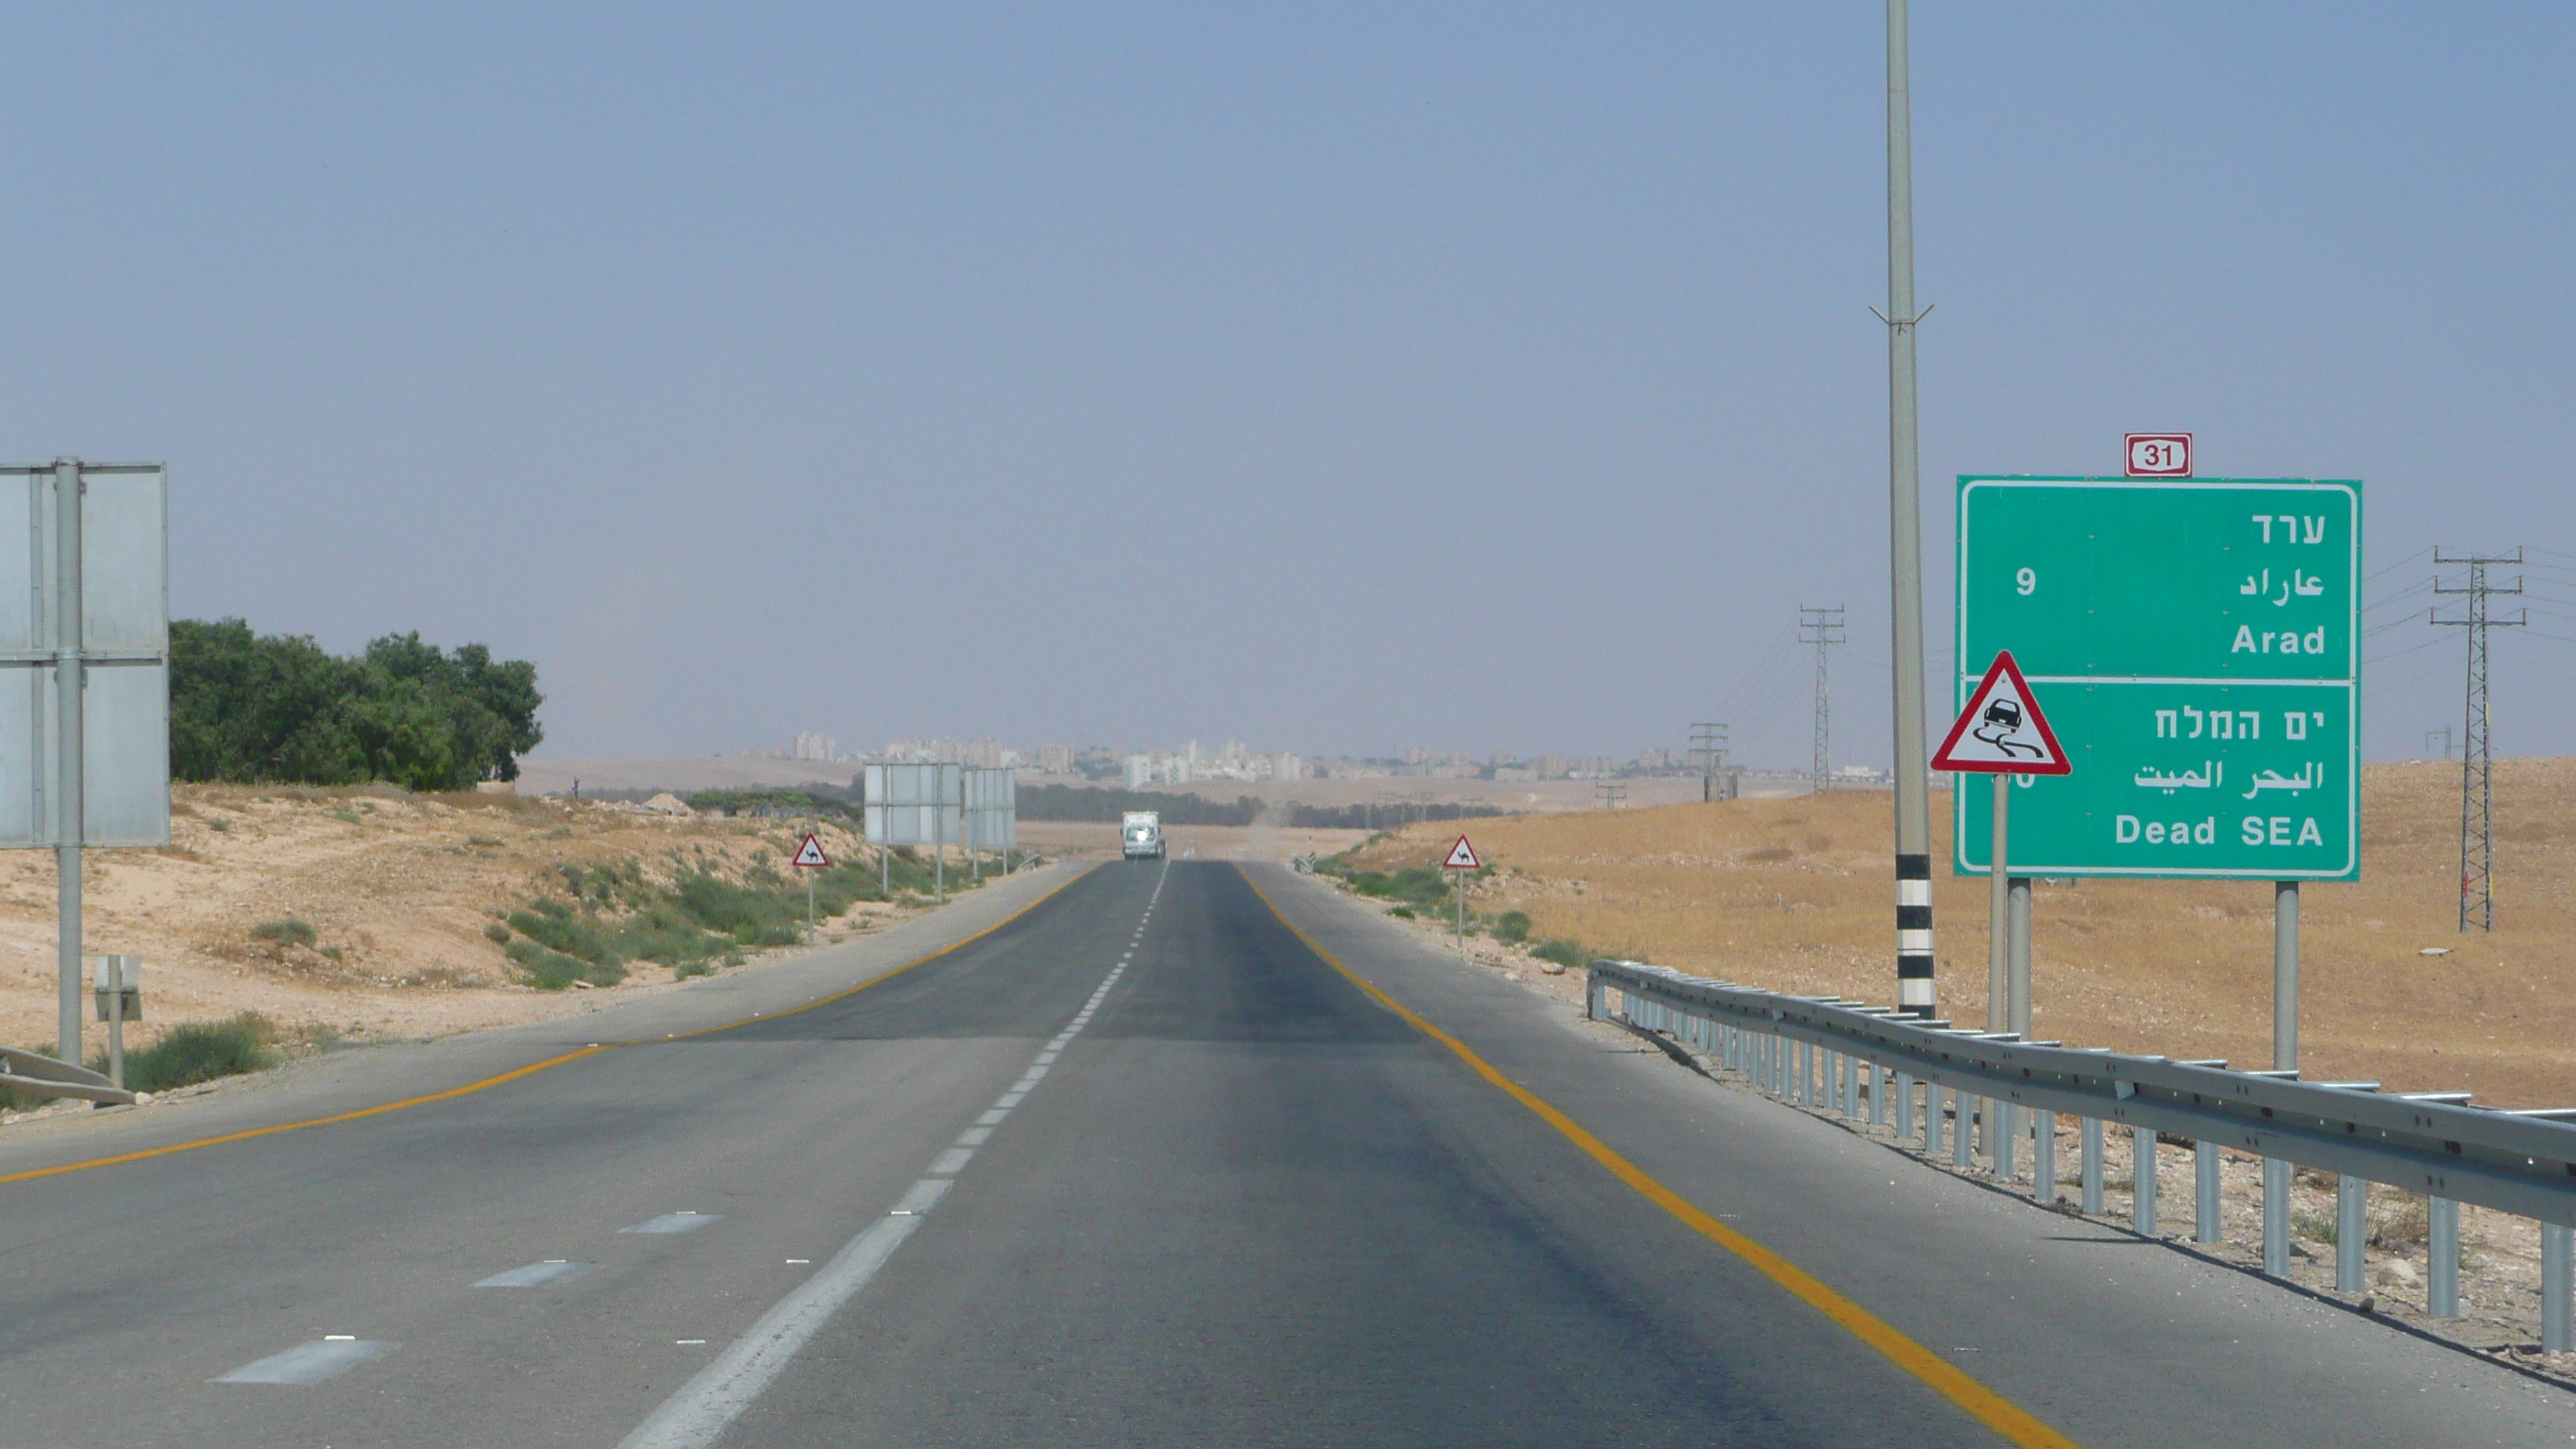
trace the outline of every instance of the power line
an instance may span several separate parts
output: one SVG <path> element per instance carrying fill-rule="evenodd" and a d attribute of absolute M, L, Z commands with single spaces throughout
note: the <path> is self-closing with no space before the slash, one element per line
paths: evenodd
<path fill-rule="evenodd" d="M 2446 558 L 2436 548 L 2434 562 L 2465 565 L 2469 571 L 2462 586 L 2435 585 L 2435 593 L 2464 595 L 2466 617 L 2454 620 L 2432 618 L 2435 625 L 2465 628 L 2468 647 L 2464 728 L 2461 745 L 2463 772 L 2459 930 L 2466 932 L 2474 915 L 2481 929 L 2493 930 L 2493 821 L 2488 629 L 2495 626 L 2527 627 L 2528 611 L 2516 620 L 2492 619 L 2488 601 L 2495 594 L 2519 595 L 2523 588 L 2519 578 L 2509 587 L 2489 583 L 2486 571 L 2490 565 L 2522 563 L 2520 548 L 2508 557 L 2475 555 Z"/>
<path fill-rule="evenodd" d="M 1800 643 L 1815 645 L 1813 789 L 1818 792 L 1830 789 L 1830 747 L 1828 667 L 1828 648 L 1844 643 L 1844 605 L 1811 607 L 1799 605 Z"/>

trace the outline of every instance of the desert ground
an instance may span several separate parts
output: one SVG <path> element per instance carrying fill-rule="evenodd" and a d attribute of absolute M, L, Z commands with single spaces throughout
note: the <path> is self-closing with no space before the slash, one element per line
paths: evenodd
<path fill-rule="evenodd" d="M 564 868 L 637 863 L 649 880 L 698 867 L 734 880 L 759 863 L 780 868 L 805 829 L 816 828 L 835 858 L 863 849 L 845 831 L 813 822 L 695 816 L 501 794 L 413 795 L 388 786 L 333 790 L 179 785 L 174 793 L 173 844 L 157 849 L 88 851 L 85 875 L 85 949 L 142 956 L 146 1020 L 128 1039 L 145 1045 L 171 1023 L 258 1010 L 292 1038 L 418 1038 L 578 1011 L 602 994 L 668 987 L 672 972 L 640 960 L 620 987 L 547 992 L 526 987 L 485 928 L 538 897 L 565 895 Z M 50 851 L 0 854 L 0 1040 L 51 1051 L 56 1029 L 56 873 Z M 833 940 L 902 910 L 863 902 L 822 932 Z M 310 946 L 254 937 L 261 924 L 294 920 L 313 928 Z M 90 1050 L 102 1049 L 105 1027 L 89 1021 Z"/>
<path fill-rule="evenodd" d="M 2373 764 L 2364 774 L 2364 866 L 2359 884 L 2312 884 L 2303 889 L 2301 1065 L 2311 1077 L 2382 1081 L 2392 1090 L 2471 1090 L 2495 1106 L 2576 1106 L 2576 760 L 2509 760 L 2496 767 L 2498 907 L 2494 932 L 2458 930 L 2459 769 L 2435 763 Z M 1880 790 L 1803 797 L 1470 821 L 1465 827 L 1494 872 L 1471 897 L 1478 912 L 1525 911 L 1537 936 L 1776 990 L 1893 1000 L 1892 796 Z M 2269 1066 L 2272 902 L 2269 884 L 2092 880 L 2036 888 L 2033 927 L 2034 1026 L 2038 1036 L 2093 1046 Z M 1935 915 L 1941 1013 L 1958 1022 L 1984 1021 L 1988 882 L 1948 874 L 1949 797 L 1935 793 Z M 1435 823 L 1410 826 L 1363 849 L 1354 859 L 1371 869 L 1436 862 L 1462 827 Z"/>

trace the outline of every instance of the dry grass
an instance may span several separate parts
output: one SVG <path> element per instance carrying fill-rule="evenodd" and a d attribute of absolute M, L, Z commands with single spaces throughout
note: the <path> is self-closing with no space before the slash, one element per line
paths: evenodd
<path fill-rule="evenodd" d="M 2456 928 L 2459 781 L 2456 766 L 2389 764 L 2364 770 L 2364 878 L 2359 884 L 2310 885 L 2303 894 L 2302 1064 L 2311 1078 L 2383 1080 L 2391 1089 L 2468 1089 L 2499 1105 L 2576 1106 L 2576 760 L 2513 760 L 2497 766 L 2499 929 L 2462 935 Z M 1478 888 L 1479 911 L 1525 910 L 1538 937 L 1569 937 L 1594 950 L 1787 991 L 1893 999 L 1892 800 L 1883 791 L 1514 818 L 1467 827 L 1497 876 Z M 2099 880 L 2037 889 L 2034 912 L 2034 1026 L 2039 1036 L 2086 1045 L 2269 1065 L 2271 894 L 2268 884 Z M 1940 868 L 1934 885 L 1942 1012 L 1964 1023 L 1984 1020 L 1987 882 Z M 1438 859 L 1459 827 L 1423 824 L 1364 848 L 1357 859 L 1373 869 Z M 1936 862 L 1948 859 L 1948 798 L 1935 796 Z"/>

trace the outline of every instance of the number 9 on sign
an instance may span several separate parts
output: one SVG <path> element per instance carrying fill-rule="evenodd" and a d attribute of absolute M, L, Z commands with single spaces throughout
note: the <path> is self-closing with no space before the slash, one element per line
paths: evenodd
<path fill-rule="evenodd" d="M 2018 594 L 2029 597 L 2035 592 L 2036 582 L 2035 570 L 2030 567 L 2022 567 L 2017 571 L 2015 583 Z"/>

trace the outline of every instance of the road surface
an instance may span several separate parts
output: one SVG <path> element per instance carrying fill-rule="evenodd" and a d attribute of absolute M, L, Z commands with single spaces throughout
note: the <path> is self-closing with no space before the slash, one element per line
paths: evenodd
<path fill-rule="evenodd" d="M 1403 1445 L 2567 1444 L 2576 1441 L 2576 1398 L 2202 1262 L 1930 1172 L 1829 1123 L 1705 1081 L 1562 1007 L 1412 942 L 1318 884 L 1274 867 L 1178 862 L 1056 871 L 998 885 L 898 932 L 572 1020 L 415 1048 L 345 1053 L 256 1087 L 0 1145 L 0 1446 Z"/>

